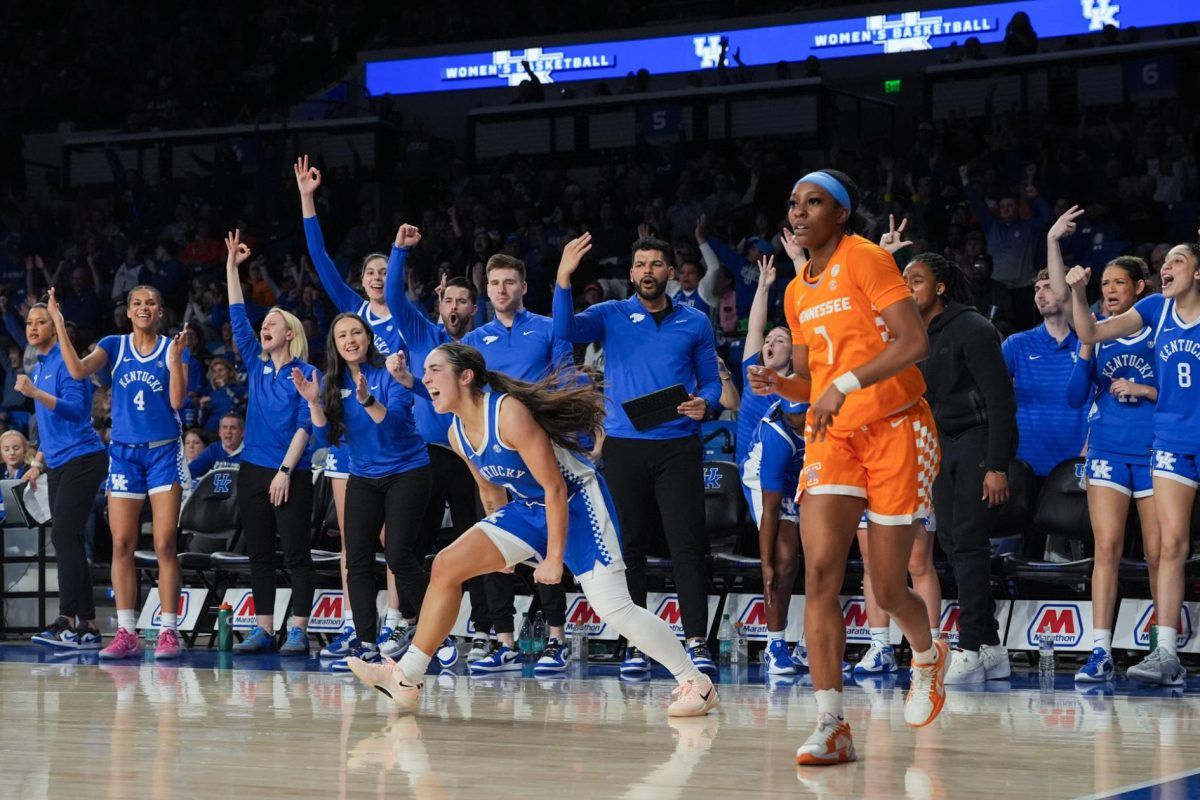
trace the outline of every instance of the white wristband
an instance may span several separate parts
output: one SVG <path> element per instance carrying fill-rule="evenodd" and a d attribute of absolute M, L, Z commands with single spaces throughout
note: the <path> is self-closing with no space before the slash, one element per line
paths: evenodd
<path fill-rule="evenodd" d="M 832 381 L 834 386 L 845 395 L 847 395 L 862 388 L 861 384 L 858 379 L 852 371 L 847 371 Z"/>

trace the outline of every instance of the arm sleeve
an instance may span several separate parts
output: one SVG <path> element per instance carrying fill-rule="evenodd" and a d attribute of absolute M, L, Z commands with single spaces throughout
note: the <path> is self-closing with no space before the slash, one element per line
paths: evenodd
<path fill-rule="evenodd" d="M 398 248 L 393 245 L 390 253 L 385 281 L 385 301 L 390 311 L 406 338 L 423 341 L 431 339 L 433 332 L 438 326 L 428 319 L 421 309 L 416 306 L 408 299 L 405 289 L 405 267 L 408 254 L 408 248 Z"/>
<path fill-rule="evenodd" d="M 1085 359 L 1081 354 L 1074 361 L 1067 385 L 1066 399 L 1069 406 L 1076 409 L 1083 408 L 1093 394 L 1094 371 L 1097 353 L 1093 347 L 1092 357 Z"/>
<path fill-rule="evenodd" d="M 58 392 L 56 405 L 51 413 L 65 420 L 72 422 L 79 422 L 90 417 L 91 407 L 88 397 L 89 393 L 86 389 L 86 381 L 78 381 L 72 378 L 63 365 L 58 380 Z"/>
<path fill-rule="evenodd" d="M 1016 417 L 1016 403 L 1012 380 L 1003 364 L 1004 359 L 996 331 L 990 325 L 980 327 L 969 336 L 964 344 L 964 359 L 972 376 L 982 395 L 987 412 L 988 426 L 988 445 L 984 461 L 985 469 L 1006 471 L 1015 453 L 1014 445 L 1017 440 Z"/>
<path fill-rule="evenodd" d="M 309 253 L 324 289 L 337 308 L 342 312 L 356 311 L 362 300 L 343 280 L 336 266 L 326 250 L 318 217 L 304 217 L 303 222 Z"/>
<path fill-rule="evenodd" d="M 409 391 L 415 396 L 432 402 L 432 399 L 423 383 L 414 377 L 414 383 L 413 388 Z"/>
<path fill-rule="evenodd" d="M 212 450 L 212 445 L 204 449 L 199 456 L 188 463 L 188 469 L 192 478 L 198 478 L 204 475 L 210 470 L 215 462 L 215 457 Z"/>
<path fill-rule="evenodd" d="M 28 345 L 19 318 L 13 309 L 8 309 L 3 316 L 3 324 L 8 334 L 20 348 L 24 349 Z"/>
<path fill-rule="evenodd" d="M 554 338 L 563 342 L 591 342 L 603 338 L 605 331 L 602 307 L 608 303 L 602 303 L 585 310 L 579 314 L 575 314 L 571 291 L 555 285 L 552 309 L 554 328 Z"/>
<path fill-rule="evenodd" d="M 236 346 L 244 364 L 248 364 L 258 357 L 261 352 L 261 346 L 254 332 L 248 317 L 245 303 L 238 303 L 230 306 L 229 311 L 233 337 Z"/>
<path fill-rule="evenodd" d="M 760 471 L 760 486 L 762 491 L 768 491 L 784 493 L 785 479 L 785 472 L 791 455 L 786 446 L 773 431 L 768 431 L 764 422 Z"/>
<path fill-rule="evenodd" d="M 698 286 L 698 291 L 702 300 L 712 308 L 716 308 L 718 304 L 718 299 L 715 294 L 717 275 L 720 269 L 720 262 L 712 246 L 707 241 L 700 245 L 701 256 L 704 262 L 706 271 Z"/>
<path fill-rule="evenodd" d="M 1002 342 L 1001 346 L 1003 359 L 1005 363 L 1007 371 L 1010 376 L 1010 379 L 1015 378 L 1016 371 L 1015 367 L 1016 353 L 1016 346 L 1014 338 L 1010 336 Z"/>
<path fill-rule="evenodd" d="M 701 330 L 693 350 L 693 360 L 697 381 L 696 395 L 705 399 L 710 410 L 719 408 L 721 392 L 721 384 L 717 362 L 715 339 L 711 325 L 696 326 Z"/>
<path fill-rule="evenodd" d="M 311 437 L 315 435 L 316 428 L 313 424 L 307 401 L 296 391 L 296 413 L 293 431 L 302 429 L 308 432 Z M 312 368 L 311 376 L 320 384 L 322 378 L 321 372 L 315 368 Z M 327 441 L 326 443 L 318 446 L 327 446 Z"/>

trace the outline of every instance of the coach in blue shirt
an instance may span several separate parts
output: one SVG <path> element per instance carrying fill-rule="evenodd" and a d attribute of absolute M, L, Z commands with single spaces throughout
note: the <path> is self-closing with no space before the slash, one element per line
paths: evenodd
<path fill-rule="evenodd" d="M 660 519 L 670 552 L 689 654 L 700 669 L 716 672 L 707 649 L 707 545 L 699 429 L 708 409 L 718 406 L 721 389 L 712 327 L 706 315 L 692 308 L 675 304 L 664 294 L 667 283 L 674 275 L 668 242 L 646 237 L 634 243 L 630 279 L 637 293 L 628 300 L 602 302 L 574 315 L 570 279 L 590 247 L 590 234 L 585 234 L 563 248 L 553 305 L 556 337 L 573 342 L 601 342 L 605 351 L 608 409 L 604 447 L 605 474 L 618 509 L 630 593 L 636 603 L 646 604 L 646 543 Z M 691 398 L 677 407 L 678 417 L 646 430 L 637 431 L 622 407 L 623 402 L 681 383 Z M 631 648 L 621 671 L 632 674 L 648 668 L 643 656 Z"/>
<path fill-rule="evenodd" d="M 1068 402 L 1066 389 L 1078 351 L 1078 339 L 1068 323 L 1069 309 L 1053 295 L 1047 270 L 1041 270 L 1035 284 L 1035 303 L 1044 323 L 1034 329 L 1014 334 L 1004 341 L 1002 348 L 1005 362 L 1012 378 L 1016 396 L 1019 442 L 1018 457 L 1031 465 L 1036 476 L 1045 478 L 1058 463 L 1081 455 L 1086 432 L 1086 409 L 1072 407 Z"/>

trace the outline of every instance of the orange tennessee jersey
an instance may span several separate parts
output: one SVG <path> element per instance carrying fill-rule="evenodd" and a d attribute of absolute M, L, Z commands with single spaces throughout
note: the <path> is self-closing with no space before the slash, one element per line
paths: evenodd
<path fill-rule="evenodd" d="M 885 348 L 890 336 L 880 312 L 895 303 L 912 297 L 890 254 L 862 237 L 849 235 L 844 237 L 815 284 L 806 280 L 808 264 L 786 288 L 784 306 L 794 344 L 807 346 L 812 386 L 811 398 L 814 403 L 837 377 L 870 361 Z M 896 413 L 917 401 L 925 393 L 925 383 L 918 367 L 912 364 L 891 377 L 849 395 L 830 427 L 835 431 L 849 431 Z"/>

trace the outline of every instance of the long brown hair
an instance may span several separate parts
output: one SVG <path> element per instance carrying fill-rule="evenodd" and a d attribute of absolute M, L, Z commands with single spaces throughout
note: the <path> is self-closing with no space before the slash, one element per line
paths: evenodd
<path fill-rule="evenodd" d="M 341 441 L 345 433 L 342 391 L 342 378 L 347 369 L 347 364 L 338 351 L 335 338 L 335 327 L 338 322 L 347 318 L 355 320 L 363 327 L 367 335 L 367 348 L 364 363 L 378 367 L 383 365 L 384 359 L 375 347 L 373 329 L 363 317 L 353 313 L 341 313 L 336 316 L 330 324 L 326 345 L 326 368 L 321 398 L 329 427 L 329 442 L 335 446 Z"/>
<path fill-rule="evenodd" d="M 573 367 L 557 370 L 536 382 L 527 382 L 487 369 L 485 359 L 478 349 L 459 343 L 444 343 L 434 350 L 443 353 L 456 375 L 468 369 L 474 374 L 470 388 L 473 393 L 482 394 L 486 389 L 511 395 L 526 406 L 554 444 L 579 453 L 585 453 L 589 450 L 579 440 L 584 436 L 593 436 L 602 428 L 605 415 L 604 399 L 593 382 L 580 380 L 581 373 Z"/>

